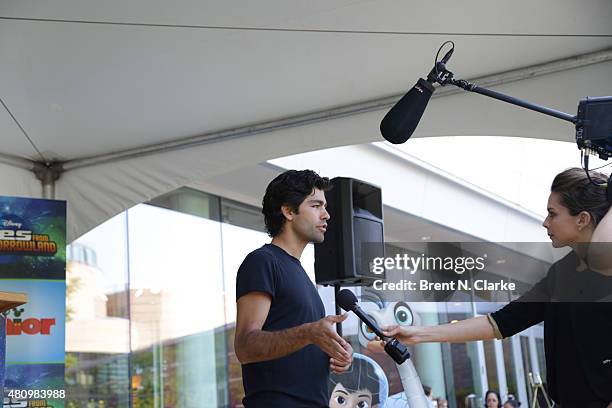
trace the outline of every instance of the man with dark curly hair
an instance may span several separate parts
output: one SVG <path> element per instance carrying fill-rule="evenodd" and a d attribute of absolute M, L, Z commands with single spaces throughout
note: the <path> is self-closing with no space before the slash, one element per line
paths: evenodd
<path fill-rule="evenodd" d="M 314 284 L 310 281 L 299 260 L 306 244 L 323 242 L 329 216 L 326 210 L 325 191 L 330 188 L 330 181 L 311 170 L 289 170 L 276 177 L 267 187 L 263 201 L 263 212 L 266 228 L 273 241 L 248 254 L 238 270 L 236 287 L 237 311 L 235 347 L 237 358 L 241 362 L 245 397 L 243 401 L 246 408 L 269 407 L 326 407 L 328 400 L 328 385 L 329 371 L 344 372 L 350 367 L 353 351 L 349 343 L 337 334 L 333 325 L 346 319 L 346 315 L 325 317 L 325 309 Z"/>

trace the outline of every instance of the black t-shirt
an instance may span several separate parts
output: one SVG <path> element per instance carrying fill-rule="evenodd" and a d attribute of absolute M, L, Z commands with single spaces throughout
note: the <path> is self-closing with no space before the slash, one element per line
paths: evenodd
<path fill-rule="evenodd" d="M 250 292 L 262 292 L 271 295 L 271 306 L 262 330 L 269 331 L 277 331 L 316 321 L 325 316 L 325 309 L 316 289 L 298 260 L 276 245 L 267 244 L 248 255 L 239 268 L 236 283 L 236 299 Z M 246 408 L 269 407 L 326 407 L 328 402 L 329 357 L 315 345 L 309 345 L 287 356 L 273 360 L 242 365 L 243 382 L 246 394 L 243 402 Z"/>
<path fill-rule="evenodd" d="M 612 332 L 612 303 L 606 300 L 611 292 L 612 279 L 589 270 L 578 271 L 579 260 L 573 252 L 551 266 L 547 276 L 521 297 L 492 314 L 502 336 L 509 337 L 544 320 L 544 341 L 549 395 L 564 408 L 606 407 L 612 396 L 612 363 L 607 362 L 612 358 L 612 346 L 609 339 Z"/>

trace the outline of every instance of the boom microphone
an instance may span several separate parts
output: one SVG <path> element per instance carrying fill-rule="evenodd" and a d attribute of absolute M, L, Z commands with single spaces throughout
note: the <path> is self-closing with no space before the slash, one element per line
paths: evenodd
<path fill-rule="evenodd" d="M 397 364 L 401 364 L 410 357 L 407 347 L 396 339 L 385 336 L 373 320 L 357 305 L 357 298 L 349 289 L 343 289 L 336 295 L 336 301 L 340 307 L 346 311 L 353 311 L 359 318 L 363 322 L 381 339 L 385 340 L 385 351 Z"/>
<path fill-rule="evenodd" d="M 435 89 L 433 85 L 438 83 L 441 87 L 449 84 L 465 90 L 483 95 L 573 123 L 576 129 L 576 143 L 584 155 L 598 155 L 600 159 L 606 160 L 612 157 L 612 96 L 592 97 L 586 97 L 579 102 L 577 115 L 572 115 L 532 103 L 495 91 L 480 87 L 463 79 L 455 79 L 453 73 L 446 68 L 446 64 L 450 59 L 454 51 L 454 42 L 446 41 L 438 50 L 433 67 L 425 79 L 419 79 L 412 89 L 401 98 L 384 117 L 380 125 L 381 135 L 389 142 L 395 144 L 401 144 L 407 141 L 414 132 Z M 441 51 L 448 43 L 452 46 L 442 59 L 438 60 Z M 608 197 L 612 203 L 612 188 L 608 182 Z M 588 166 L 584 167 L 588 176 Z"/>
<path fill-rule="evenodd" d="M 414 132 L 435 89 L 431 83 L 424 79 L 420 78 L 413 88 L 400 99 L 385 116 L 381 122 L 380 129 L 382 136 L 391 143 L 396 144 L 401 144 L 407 141 Z"/>
<path fill-rule="evenodd" d="M 380 127 L 381 133 L 386 140 L 394 144 L 401 144 L 407 141 L 413 134 L 418 124 L 435 89 L 433 85 L 437 83 L 444 85 L 448 80 L 452 78 L 452 74 L 447 70 L 445 65 L 450 59 L 454 51 L 454 43 L 451 41 L 446 41 L 440 48 L 436 56 L 436 60 L 432 69 L 426 79 L 420 78 L 410 91 L 403 96 L 392 108 L 385 116 L 381 122 Z M 451 44 L 451 48 L 438 62 L 438 57 L 442 48 L 447 44 Z"/>

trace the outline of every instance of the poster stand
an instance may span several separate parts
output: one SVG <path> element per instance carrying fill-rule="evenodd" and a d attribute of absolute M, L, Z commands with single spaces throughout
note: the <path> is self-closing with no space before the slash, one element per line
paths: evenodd
<path fill-rule="evenodd" d="M 6 336 L 5 317 L 3 313 L 28 302 L 27 295 L 22 293 L 4 292 L 0 292 L 0 398 L 4 395 L 3 391 L 5 372 L 5 350 Z"/>

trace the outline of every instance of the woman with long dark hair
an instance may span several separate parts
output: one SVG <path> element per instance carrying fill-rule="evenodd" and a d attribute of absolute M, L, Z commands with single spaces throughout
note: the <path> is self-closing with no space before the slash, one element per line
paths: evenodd
<path fill-rule="evenodd" d="M 573 251 L 551 266 L 546 276 L 525 294 L 496 312 L 450 324 L 434 326 L 394 326 L 385 328 L 385 335 L 395 337 L 407 344 L 430 342 L 460 342 L 506 338 L 544 321 L 544 337 L 549 395 L 563 408 L 612 408 L 612 300 L 612 278 L 609 265 L 612 252 L 606 248 L 605 241 L 612 241 L 612 216 L 609 194 L 605 186 L 607 176 L 590 171 L 590 180 L 583 169 L 573 168 L 560 173 L 554 179 L 547 205 L 548 215 L 543 224 L 555 248 L 570 247 Z M 379 347 L 383 344 L 379 341 L 371 343 L 372 347 Z"/>

